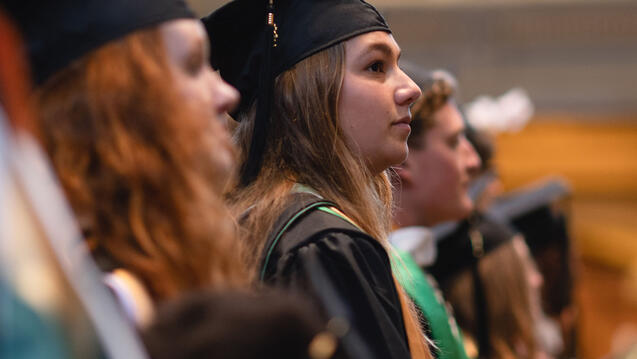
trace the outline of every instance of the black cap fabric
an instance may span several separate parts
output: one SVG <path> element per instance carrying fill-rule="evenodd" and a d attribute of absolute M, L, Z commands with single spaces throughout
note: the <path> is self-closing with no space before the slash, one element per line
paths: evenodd
<path fill-rule="evenodd" d="M 518 190 L 500 198 L 487 210 L 491 216 L 510 223 L 525 236 L 526 241 L 533 252 L 535 252 L 552 244 L 567 245 L 568 237 L 565 215 L 554 206 L 569 198 L 571 191 L 569 184 L 564 180 L 558 178 L 543 181 L 523 189 Z"/>
<path fill-rule="evenodd" d="M 211 64 L 225 80 L 240 91 L 241 100 L 236 113 L 247 112 L 258 98 L 254 125 L 248 153 L 240 171 L 240 185 L 246 186 L 256 178 L 261 169 L 262 157 L 269 130 L 270 112 L 272 101 L 273 82 L 275 77 L 305 58 L 338 43 L 358 35 L 373 31 L 391 32 L 384 19 L 374 7 L 361 0 L 236 0 L 227 4 L 202 20 L 206 27 L 211 43 Z"/>
<path fill-rule="evenodd" d="M 508 225 L 487 216 L 479 215 L 475 215 L 472 219 L 460 222 L 453 232 L 442 235 L 436 232 L 434 227 L 433 233 L 436 237 L 438 254 L 435 263 L 429 269 L 436 279 L 443 282 L 464 270 L 469 268 L 481 258 L 497 248 L 502 244 L 513 238 L 515 233 Z"/>
<path fill-rule="evenodd" d="M 374 31 L 391 32 L 384 19 L 373 6 L 361 0 L 273 0 L 273 21 L 276 25 L 276 47 L 272 46 L 270 71 L 273 78 L 303 59 L 331 46 L 363 33 Z M 234 0 L 203 19 L 211 42 L 211 63 L 214 68 L 219 70 L 222 77 L 240 91 L 242 99 L 238 111 L 245 110 L 255 100 L 262 63 L 266 52 L 266 43 L 265 38 L 269 28 L 266 24 L 268 9 L 268 0 Z"/>
<path fill-rule="evenodd" d="M 440 281 L 464 269 L 468 268 L 478 259 L 472 245 L 471 236 L 475 231 L 479 232 L 482 238 L 483 246 L 482 252 L 485 254 L 496 248 L 505 241 L 512 238 L 515 233 L 522 233 L 531 248 L 555 237 L 564 232 L 560 228 L 562 219 L 552 213 L 550 206 L 561 199 L 567 198 L 571 190 L 568 184 L 562 179 L 550 179 L 510 193 L 497 199 L 484 214 L 476 214 L 471 219 L 458 222 L 441 224 L 432 228 L 432 232 L 437 241 L 438 257 L 431 271 Z M 491 181 L 494 175 L 488 172 L 473 182 L 473 186 L 484 187 L 479 181 Z M 471 192 L 479 193 L 479 188 Z"/>
<path fill-rule="evenodd" d="M 436 236 L 438 254 L 435 264 L 429 268 L 430 273 L 444 286 L 448 285 L 449 281 L 462 271 L 469 270 L 473 280 L 474 294 L 473 298 L 476 318 L 476 336 L 480 357 L 490 358 L 490 339 L 488 308 L 484 290 L 483 279 L 478 269 L 479 260 L 484 256 L 495 250 L 505 243 L 514 238 L 515 232 L 506 224 L 484 215 L 475 213 L 472 218 L 463 221 L 456 225 L 450 233 L 446 228 L 442 231 L 433 231 Z"/>
<path fill-rule="evenodd" d="M 225 80 L 240 91 L 241 100 L 236 113 L 246 113 L 258 98 L 254 125 L 248 153 L 240 171 L 240 185 L 246 186 L 256 178 L 261 169 L 262 157 L 269 131 L 270 111 L 272 103 L 273 82 L 275 77 L 305 58 L 336 44 L 358 35 L 373 31 L 391 32 L 384 19 L 374 7 L 361 0 L 236 0 L 227 4 L 202 20 L 207 30 L 211 44 L 211 64 Z"/>
<path fill-rule="evenodd" d="M 563 199 L 568 198 L 572 190 L 568 182 L 560 178 L 551 178 L 511 192 L 504 196 L 499 197 L 495 203 L 488 210 L 489 214 L 501 221 L 512 221 L 545 206 L 549 205 Z"/>
<path fill-rule="evenodd" d="M 193 18 L 194 15 L 183 0 L 39 0 L 4 0 L 2 4 L 21 30 L 27 44 L 35 83 L 41 84 L 57 71 L 67 66 L 75 60 L 109 42 L 122 37 L 134 31 L 170 20 L 181 18 Z"/>

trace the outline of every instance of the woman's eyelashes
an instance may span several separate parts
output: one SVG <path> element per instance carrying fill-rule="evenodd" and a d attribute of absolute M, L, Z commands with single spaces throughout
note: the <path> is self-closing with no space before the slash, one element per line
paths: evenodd
<path fill-rule="evenodd" d="M 384 62 L 380 60 L 373 61 L 367 68 L 368 71 L 375 73 L 384 73 L 385 71 L 385 64 Z"/>

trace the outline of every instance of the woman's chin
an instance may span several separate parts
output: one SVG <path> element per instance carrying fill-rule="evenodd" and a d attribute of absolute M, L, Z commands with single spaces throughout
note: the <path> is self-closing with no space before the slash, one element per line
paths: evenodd
<path fill-rule="evenodd" d="M 390 162 L 391 162 L 389 166 L 387 167 L 400 165 L 404 163 L 408 157 L 409 151 L 406 140 L 404 143 L 397 147 L 395 154 Z"/>
<path fill-rule="evenodd" d="M 391 167 L 401 165 L 407 159 L 408 153 L 406 146 L 404 151 L 397 151 L 396 153 L 392 153 L 391 156 L 387 156 L 382 159 L 384 160 L 374 161 L 376 162 L 368 165 L 369 169 L 372 174 L 377 174 L 382 172 L 386 170 Z"/>

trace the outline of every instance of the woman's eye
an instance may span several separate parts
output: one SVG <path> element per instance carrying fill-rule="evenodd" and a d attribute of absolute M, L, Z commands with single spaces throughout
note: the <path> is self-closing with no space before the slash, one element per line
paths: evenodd
<path fill-rule="evenodd" d="M 377 61 L 373 63 L 368 67 L 368 70 L 372 72 L 376 72 L 380 73 L 384 72 L 384 65 L 382 62 L 378 61 Z"/>

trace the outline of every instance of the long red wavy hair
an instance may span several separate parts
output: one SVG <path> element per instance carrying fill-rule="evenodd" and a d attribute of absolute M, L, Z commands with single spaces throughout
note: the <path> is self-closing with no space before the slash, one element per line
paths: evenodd
<path fill-rule="evenodd" d="M 185 290 L 208 286 L 226 287 L 244 283 L 244 274 L 233 220 L 223 204 L 222 193 L 233 171 L 228 165 L 228 155 L 234 156 L 233 148 L 221 124 L 197 113 L 196 109 L 189 108 L 175 90 L 160 32 L 156 27 L 136 32 L 93 51 L 56 74 L 36 91 L 43 142 L 98 263 L 105 269 L 125 268 L 141 279 L 155 300 L 167 298 Z"/>

